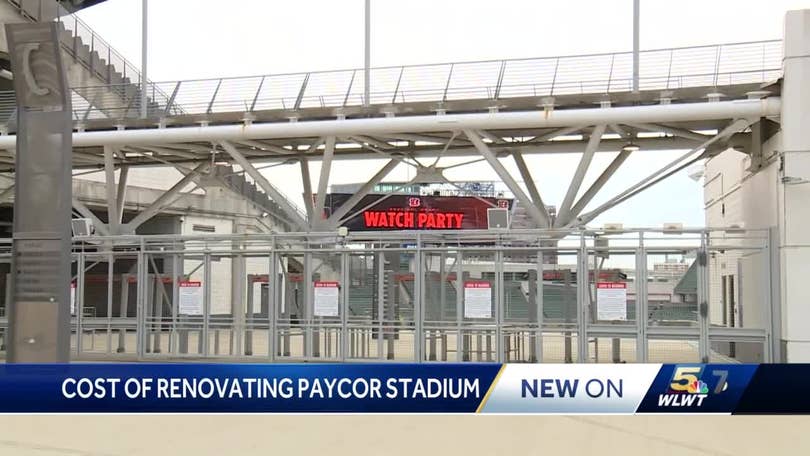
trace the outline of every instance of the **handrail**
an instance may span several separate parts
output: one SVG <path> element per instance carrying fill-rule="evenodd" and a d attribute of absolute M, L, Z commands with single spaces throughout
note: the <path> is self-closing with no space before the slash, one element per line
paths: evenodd
<path fill-rule="evenodd" d="M 541 97 L 574 94 L 605 94 L 627 92 L 632 89 L 632 52 L 620 52 L 551 57 L 473 61 L 378 67 L 371 68 L 371 104 L 384 105 L 414 102 L 449 103 L 455 100 L 500 100 L 519 97 Z M 159 117 L 186 114 L 205 116 L 225 112 L 250 113 L 256 111 L 279 110 L 294 111 L 310 108 L 337 108 L 363 105 L 364 84 L 355 77 L 362 68 L 324 71 L 156 82 L 148 81 L 153 93 L 163 94 L 163 109 L 154 114 Z M 759 85 L 782 77 L 782 40 L 766 40 L 648 50 L 640 52 L 641 70 L 639 85 L 641 91 L 663 91 L 691 87 L 717 87 L 739 85 Z M 137 114 L 128 106 L 119 110 L 109 109 L 104 113 L 90 108 L 87 100 L 106 97 L 126 89 L 125 85 L 108 84 L 99 86 L 75 87 L 77 118 L 126 118 Z M 0 94 L 0 115 L 13 107 L 8 105 L 8 98 Z"/>

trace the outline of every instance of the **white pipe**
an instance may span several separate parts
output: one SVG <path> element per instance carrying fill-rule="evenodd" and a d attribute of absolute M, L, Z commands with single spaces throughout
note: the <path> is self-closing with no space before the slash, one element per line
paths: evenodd
<path fill-rule="evenodd" d="M 227 140 L 294 138 L 333 136 L 375 135 L 406 132 L 410 133 L 486 129 L 553 128 L 583 125 L 638 123 L 660 123 L 686 121 L 698 121 L 779 116 L 782 101 L 778 96 L 759 100 L 742 100 L 625 107 L 577 109 L 545 111 L 479 113 L 473 114 L 456 114 L 347 119 L 341 120 L 260 123 L 209 126 L 78 132 L 73 133 L 73 147 L 139 145 Z M 0 136 L 0 149 L 15 148 L 16 136 Z"/>

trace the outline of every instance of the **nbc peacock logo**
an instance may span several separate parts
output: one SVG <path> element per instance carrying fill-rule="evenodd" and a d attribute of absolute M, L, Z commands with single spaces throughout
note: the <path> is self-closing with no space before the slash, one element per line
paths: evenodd
<path fill-rule="evenodd" d="M 694 380 L 688 384 L 687 392 L 691 394 L 708 394 L 709 391 L 708 386 L 704 381 L 700 380 Z"/>

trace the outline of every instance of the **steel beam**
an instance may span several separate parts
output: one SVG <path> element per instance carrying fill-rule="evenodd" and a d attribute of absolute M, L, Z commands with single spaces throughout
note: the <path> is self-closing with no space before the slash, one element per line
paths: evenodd
<path fill-rule="evenodd" d="M 588 126 L 586 125 L 579 125 L 575 126 L 557 129 L 551 132 L 546 133 L 535 137 L 525 143 L 532 143 L 549 141 L 561 136 L 569 135 L 577 132 Z"/>
<path fill-rule="evenodd" d="M 629 123 L 626 125 L 640 130 L 644 130 L 650 132 L 659 132 L 666 133 L 684 138 L 702 142 L 712 137 L 709 135 L 705 135 L 694 132 L 690 130 L 657 124 L 637 123 Z"/>
<path fill-rule="evenodd" d="M 612 176 L 629 156 L 632 152 L 623 150 L 619 153 L 603 172 L 585 192 L 574 205 L 570 212 L 568 220 L 562 220 L 561 224 L 567 224 L 572 217 L 577 217 L 592 199 L 601 189 L 604 185 Z"/>
<path fill-rule="evenodd" d="M 123 221 L 123 214 L 125 202 L 127 185 L 129 170 L 129 166 L 120 166 L 119 179 L 118 186 L 116 194 L 116 209 L 117 211 L 116 218 L 119 224 Z"/>
<path fill-rule="evenodd" d="M 578 193 L 583 180 L 591 162 L 594 154 L 601 140 L 601 137 L 605 130 L 605 125 L 597 125 L 593 131 L 577 168 L 561 205 L 555 225 L 559 226 L 570 216 L 572 205 Z"/>
<path fill-rule="evenodd" d="M 309 226 L 307 222 L 280 192 L 240 153 L 236 148 L 226 141 L 221 141 L 220 144 L 225 150 L 242 168 L 282 209 L 291 221 L 305 231 L 309 231 Z"/>
<path fill-rule="evenodd" d="M 525 185 L 534 204 L 541 212 L 545 220 L 545 224 L 540 227 L 546 228 L 551 226 L 550 217 L 529 170 L 521 154 L 515 152 L 512 156 L 517 166 Z"/>
<path fill-rule="evenodd" d="M 491 133 L 485 130 L 477 130 L 476 133 L 482 137 L 489 139 L 493 144 L 502 144 L 505 142 L 502 137 L 499 136 Z"/>
<path fill-rule="evenodd" d="M 359 135 L 348 138 L 352 141 L 360 145 L 364 144 L 369 144 L 381 149 L 391 149 L 395 147 L 388 143 L 371 137 Z"/>
<path fill-rule="evenodd" d="M 80 201 L 74 196 L 72 199 L 72 205 L 75 210 L 80 213 L 83 217 L 91 220 L 94 226 L 101 235 L 108 236 L 111 234 L 108 228 L 108 225 L 103 223 L 85 204 Z"/>
<path fill-rule="evenodd" d="M 579 125 L 626 124 L 639 122 L 656 123 L 719 120 L 779 116 L 781 108 L 781 97 L 770 97 L 764 99 L 617 107 L 555 110 L 553 115 L 547 115 L 542 111 L 535 111 L 407 116 L 393 117 L 356 118 L 315 121 L 254 123 L 249 125 L 239 124 L 194 127 L 158 128 L 81 132 L 73 132 L 73 146 L 78 147 L 111 145 L 116 146 L 240 140 L 245 139 L 265 140 L 269 139 L 367 135 L 378 136 L 405 132 L 413 134 L 451 130 L 560 128 Z M 16 135 L 0 136 L 0 149 L 13 149 L 16 143 Z M 445 143 L 446 139 L 438 142 Z"/>
<path fill-rule="evenodd" d="M 326 139 L 320 173 L 316 198 L 315 211 L 314 218 L 310 221 L 313 227 L 321 224 L 326 198 L 326 194 L 328 187 L 328 183 L 331 170 L 332 159 L 334 155 L 335 137 L 330 135 Z"/>
<path fill-rule="evenodd" d="M 474 131 L 470 130 L 464 130 L 465 134 L 470 140 L 519 201 L 525 206 L 529 214 L 538 226 L 543 226 L 547 221 L 542 212 L 535 206 L 530 198 L 519 186 L 496 156 Z"/>
<path fill-rule="evenodd" d="M 115 168 L 114 159 L 115 151 L 112 146 L 104 146 L 105 191 L 106 197 L 108 218 L 108 222 L 111 232 L 115 234 L 119 234 L 120 225 L 118 217 L 117 203 L 115 181 Z"/>
<path fill-rule="evenodd" d="M 293 154 L 297 152 L 296 150 L 289 150 L 285 148 L 276 145 L 253 140 L 239 140 L 234 142 L 250 147 L 254 147 L 259 149 L 268 151 L 283 155 Z"/>
<path fill-rule="evenodd" d="M 333 229 L 337 228 L 345 215 L 353 208 L 367 195 L 373 190 L 376 185 L 382 181 L 399 163 L 397 160 L 392 159 L 381 168 L 370 180 L 365 183 L 342 205 L 332 213 L 326 223 L 329 228 Z"/>
<path fill-rule="evenodd" d="M 156 215 L 167 206 L 180 196 L 180 192 L 185 188 L 204 171 L 209 167 L 208 161 L 200 164 L 193 170 L 186 175 L 172 187 L 155 200 L 152 204 L 142 211 L 134 218 L 130 222 L 125 225 L 127 230 L 134 233 L 139 226 Z"/>
<path fill-rule="evenodd" d="M 314 211 L 313 202 L 312 188 L 308 160 L 306 157 L 302 157 L 299 162 L 301 169 L 302 179 L 304 194 L 304 203 L 307 214 L 307 219 L 311 225 L 312 224 Z"/>
<path fill-rule="evenodd" d="M 710 145 L 727 137 L 736 132 L 745 128 L 750 125 L 758 119 L 740 119 L 733 122 L 713 137 L 705 141 L 699 145 L 635 184 L 613 198 L 592 211 L 579 217 L 579 219 L 568 222 L 568 227 L 576 221 L 579 224 L 585 224 L 592 220 L 605 211 L 615 206 L 625 199 L 624 197 L 645 185 L 660 175 L 665 173 L 676 166 L 689 158 L 694 156 L 696 152 L 706 149 Z"/>

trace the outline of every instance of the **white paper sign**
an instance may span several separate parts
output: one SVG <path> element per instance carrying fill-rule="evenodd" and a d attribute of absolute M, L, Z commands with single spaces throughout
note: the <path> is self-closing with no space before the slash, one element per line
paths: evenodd
<path fill-rule="evenodd" d="M 626 283 L 614 282 L 597 282 L 597 319 L 611 321 L 627 321 L 627 296 Z"/>
<path fill-rule="evenodd" d="M 491 284 L 486 281 L 468 281 L 464 283 L 464 318 L 492 318 L 492 301 Z"/>
<path fill-rule="evenodd" d="M 201 282 L 197 281 L 181 281 L 178 283 L 179 287 L 179 313 L 186 315 L 203 315 L 203 288 Z"/>
<path fill-rule="evenodd" d="M 314 281 L 314 316 L 333 317 L 339 316 L 339 282 L 334 282 Z"/>
<path fill-rule="evenodd" d="M 76 282 L 71 282 L 70 287 L 70 311 L 73 316 L 76 312 L 75 308 L 76 294 Z"/>

